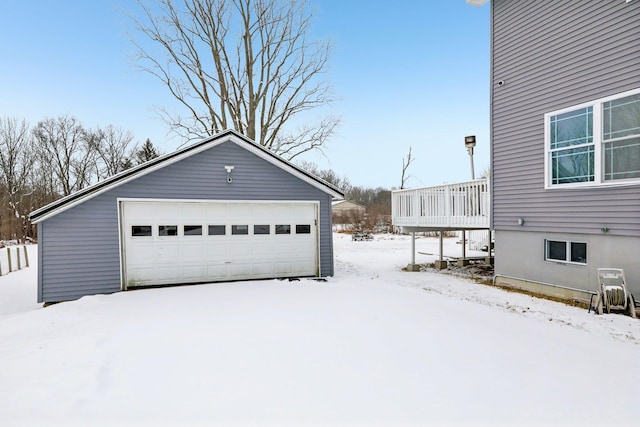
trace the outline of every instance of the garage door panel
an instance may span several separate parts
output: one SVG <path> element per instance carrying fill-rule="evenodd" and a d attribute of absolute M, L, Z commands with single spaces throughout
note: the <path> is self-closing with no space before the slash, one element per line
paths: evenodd
<path fill-rule="evenodd" d="M 251 275 L 258 277 L 270 277 L 273 273 L 273 264 L 269 262 L 264 262 L 262 263 L 253 263 L 251 266 Z"/>
<path fill-rule="evenodd" d="M 189 265 L 183 266 L 183 271 L 182 271 L 184 278 L 188 281 L 196 280 L 200 278 L 205 277 L 207 273 L 206 265 L 201 264 L 197 265 Z"/>
<path fill-rule="evenodd" d="M 250 243 L 250 239 L 239 239 L 227 245 L 227 250 L 226 257 L 233 260 L 237 261 L 241 261 L 245 262 L 251 260 L 251 248 L 249 247 Z"/>
<path fill-rule="evenodd" d="M 317 203 L 301 202 L 192 202 L 166 201 L 122 201 L 123 254 L 125 283 L 129 286 L 247 279 L 294 276 L 312 276 L 318 273 L 318 236 L 316 223 Z M 137 226 L 137 231 L 151 229 L 153 234 L 143 237 L 131 236 L 133 224 Z M 177 230 L 174 235 L 160 235 L 160 226 L 172 226 L 170 230 Z M 233 226 L 241 226 L 248 234 L 232 234 Z M 290 234 L 276 234 L 276 229 L 288 231 Z M 304 224 L 302 228 L 296 228 L 297 224 Z"/>
<path fill-rule="evenodd" d="M 300 261 L 294 261 L 293 264 L 293 272 L 299 275 L 303 275 L 305 272 L 309 271 L 310 266 L 310 262 Z"/>
<path fill-rule="evenodd" d="M 202 249 L 204 244 L 201 240 L 193 242 L 182 242 L 180 250 L 180 258 L 184 260 L 184 259 L 189 260 L 192 262 L 197 261 L 202 262 L 207 259 L 206 253 L 203 253 Z"/>
<path fill-rule="evenodd" d="M 226 242 L 214 241 L 206 241 L 205 246 L 206 258 L 212 260 L 221 260 L 227 256 L 228 250 L 228 245 Z"/>
<path fill-rule="evenodd" d="M 215 264 L 207 264 L 207 277 L 212 277 L 219 278 L 216 280 L 227 280 L 230 278 L 229 265 L 228 263 L 219 263 Z"/>
<path fill-rule="evenodd" d="M 290 272 L 292 271 L 292 265 L 291 261 L 278 261 L 273 264 L 274 268 L 274 274 L 279 275 L 285 275 Z"/>
<path fill-rule="evenodd" d="M 229 271 L 230 279 L 246 279 L 251 277 L 251 272 L 252 264 L 248 262 L 234 262 L 229 265 Z"/>

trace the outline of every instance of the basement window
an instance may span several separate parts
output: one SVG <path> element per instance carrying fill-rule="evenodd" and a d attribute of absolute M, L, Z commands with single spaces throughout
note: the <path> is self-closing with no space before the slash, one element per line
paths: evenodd
<path fill-rule="evenodd" d="M 550 261 L 569 263 L 583 264 L 587 264 L 587 244 L 583 242 L 560 241 L 554 240 L 545 240 L 545 260 Z"/>

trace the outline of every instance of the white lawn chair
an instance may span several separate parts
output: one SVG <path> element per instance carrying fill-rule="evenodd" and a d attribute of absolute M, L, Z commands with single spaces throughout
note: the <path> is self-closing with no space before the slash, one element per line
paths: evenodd
<path fill-rule="evenodd" d="M 621 310 L 629 314 L 632 318 L 636 318 L 635 303 L 632 294 L 627 291 L 626 282 L 623 269 L 615 268 L 598 268 L 598 291 L 596 303 L 596 313 L 603 314 L 604 310 L 609 313 L 613 310 Z"/>

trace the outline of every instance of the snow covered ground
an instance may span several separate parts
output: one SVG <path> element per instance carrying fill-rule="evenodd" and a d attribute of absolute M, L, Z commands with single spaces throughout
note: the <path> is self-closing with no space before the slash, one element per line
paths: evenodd
<path fill-rule="evenodd" d="M 401 270 L 410 260 L 410 238 L 386 235 L 369 242 L 352 242 L 348 235 L 335 235 L 336 276 L 326 282 L 272 280 L 164 288 L 95 296 L 43 308 L 36 303 L 36 246 L 30 247 L 31 268 L 0 277 L 0 426 L 45 426 L 341 425 L 640 425 L 640 322 L 621 315 L 596 316 L 586 310 L 512 293 L 435 272 L 408 273 Z M 437 239 L 417 239 L 418 252 L 437 253 Z M 457 256 L 461 248 L 448 238 L 445 253 Z M 417 254 L 417 262 L 432 261 L 436 256 Z"/>

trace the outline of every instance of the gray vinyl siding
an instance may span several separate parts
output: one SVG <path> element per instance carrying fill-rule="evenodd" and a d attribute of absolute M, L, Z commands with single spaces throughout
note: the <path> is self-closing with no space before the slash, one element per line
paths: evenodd
<path fill-rule="evenodd" d="M 492 104 L 491 108 L 492 158 L 492 203 L 493 227 L 497 230 L 541 231 L 567 233 L 598 233 L 605 225 L 611 235 L 640 236 L 640 185 L 579 189 L 544 189 L 544 114 L 556 110 L 640 87 L 640 1 L 627 3 L 623 0 L 580 1 L 576 0 L 492 0 Z M 524 228 L 517 225 L 517 218 L 525 218 Z M 502 79 L 505 85 L 496 85 Z"/>
<path fill-rule="evenodd" d="M 47 219 L 39 223 L 40 254 L 38 301 L 44 302 L 76 299 L 89 294 L 116 292 L 120 290 L 120 255 L 117 198 L 151 198 L 217 200 L 270 200 L 319 201 L 320 249 L 320 276 L 333 276 L 333 257 L 331 223 L 331 196 L 232 142 L 225 142 L 209 149 L 115 187 Z M 227 183 L 224 165 L 234 165 L 232 184 Z"/>

